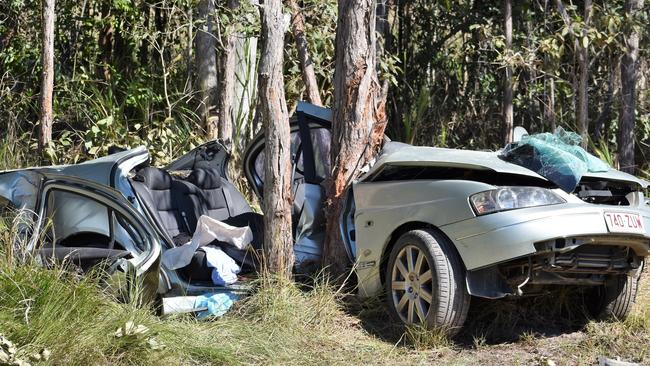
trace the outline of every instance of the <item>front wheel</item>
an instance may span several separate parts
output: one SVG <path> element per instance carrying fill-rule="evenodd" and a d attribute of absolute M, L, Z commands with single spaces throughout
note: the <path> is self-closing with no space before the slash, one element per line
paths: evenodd
<path fill-rule="evenodd" d="M 406 324 L 422 324 L 428 327 L 445 329 L 450 335 L 457 333 L 465 321 L 469 307 L 470 298 L 465 285 L 465 273 L 459 257 L 449 241 L 432 229 L 419 229 L 407 232 L 400 237 L 391 251 L 386 271 L 386 289 L 388 306 L 392 316 Z"/>
<path fill-rule="evenodd" d="M 625 320 L 631 312 L 635 303 L 637 295 L 639 276 L 619 275 L 607 280 L 605 284 L 597 287 L 592 290 L 588 304 L 593 315 L 597 318 L 603 320 Z"/>

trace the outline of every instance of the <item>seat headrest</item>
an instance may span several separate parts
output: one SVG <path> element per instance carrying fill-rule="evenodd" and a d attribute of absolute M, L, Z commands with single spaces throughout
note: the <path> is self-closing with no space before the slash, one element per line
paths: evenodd
<path fill-rule="evenodd" d="M 173 180 L 170 174 L 163 170 L 157 168 L 151 167 L 147 167 L 142 169 L 138 172 L 134 178 L 134 180 L 142 182 L 150 189 L 155 190 L 166 190 L 171 188 Z"/>
<path fill-rule="evenodd" d="M 187 179 L 187 180 L 195 185 L 200 188 L 205 189 L 213 189 L 220 188 L 222 185 L 221 177 L 217 169 L 211 168 L 203 168 L 201 169 L 194 169 Z"/>

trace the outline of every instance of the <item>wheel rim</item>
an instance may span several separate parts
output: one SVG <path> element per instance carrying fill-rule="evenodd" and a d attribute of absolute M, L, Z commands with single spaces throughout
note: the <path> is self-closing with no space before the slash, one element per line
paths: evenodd
<path fill-rule="evenodd" d="M 414 245 L 407 245 L 399 251 L 392 268 L 391 283 L 391 292 L 394 306 L 401 319 L 407 324 L 420 323 L 425 323 L 427 315 L 433 303 L 432 288 L 432 269 L 428 260 L 424 252 Z"/>

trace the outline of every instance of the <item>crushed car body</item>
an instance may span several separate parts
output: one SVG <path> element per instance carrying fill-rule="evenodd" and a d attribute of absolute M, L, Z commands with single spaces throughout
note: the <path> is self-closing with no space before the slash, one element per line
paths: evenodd
<path fill-rule="evenodd" d="M 463 324 L 471 296 L 490 298 L 537 294 L 552 286 L 579 286 L 595 299 L 595 313 L 621 318 L 628 314 L 636 292 L 636 285 L 650 250 L 650 209 L 644 194 L 649 182 L 610 168 L 599 172 L 582 172 L 570 190 L 530 168 L 507 161 L 501 153 L 413 146 L 386 140 L 379 156 L 347 193 L 340 225 L 348 259 L 357 277 L 360 296 L 375 296 L 384 293 L 391 315 L 405 323 L 419 323 L 456 329 Z M 0 173 L 0 195 L 14 207 L 36 212 L 36 230 L 49 231 L 39 249 L 62 258 L 78 251 L 92 263 L 117 256 L 124 271 L 148 278 L 146 282 L 161 297 L 238 290 L 239 283 L 215 285 L 205 253 L 198 249 L 186 267 L 172 269 L 161 260 L 166 252 L 190 242 L 202 215 L 237 228 L 250 227 L 254 239 L 245 251 L 218 240 L 213 244 L 237 262 L 244 274 L 256 270 L 257 255 L 263 244 L 261 215 L 255 213 L 227 176 L 229 153 L 217 140 L 198 147 L 165 168 L 151 168 L 146 148 L 137 148 L 76 165 L 25 169 Z M 331 110 L 301 102 L 290 122 L 293 190 L 294 198 L 292 213 L 297 271 L 307 271 L 319 262 L 324 238 L 324 183 L 330 171 Z M 264 181 L 264 139 L 261 134 L 253 140 L 244 154 L 243 169 L 252 191 L 261 198 Z M 46 229 L 45 220 L 53 223 Z"/>

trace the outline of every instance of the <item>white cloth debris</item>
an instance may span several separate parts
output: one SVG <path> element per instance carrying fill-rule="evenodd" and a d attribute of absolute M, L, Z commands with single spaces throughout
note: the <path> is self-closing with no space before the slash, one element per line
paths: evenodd
<path fill-rule="evenodd" d="M 203 215 L 199 218 L 196 229 L 191 241 L 181 246 L 167 250 L 163 255 L 162 259 L 163 263 L 167 268 L 172 270 L 182 268 L 189 264 L 194 254 L 198 248 L 206 245 L 216 240 L 230 244 L 243 251 L 253 241 L 253 233 L 249 226 L 241 227 L 235 227 L 224 223 L 208 216 Z"/>
<path fill-rule="evenodd" d="M 199 249 L 202 250 L 206 253 L 206 260 L 208 267 L 213 268 L 211 278 L 214 284 L 221 286 L 229 285 L 237 281 L 237 275 L 241 270 L 238 264 L 220 248 L 210 247 L 203 247 Z"/>

